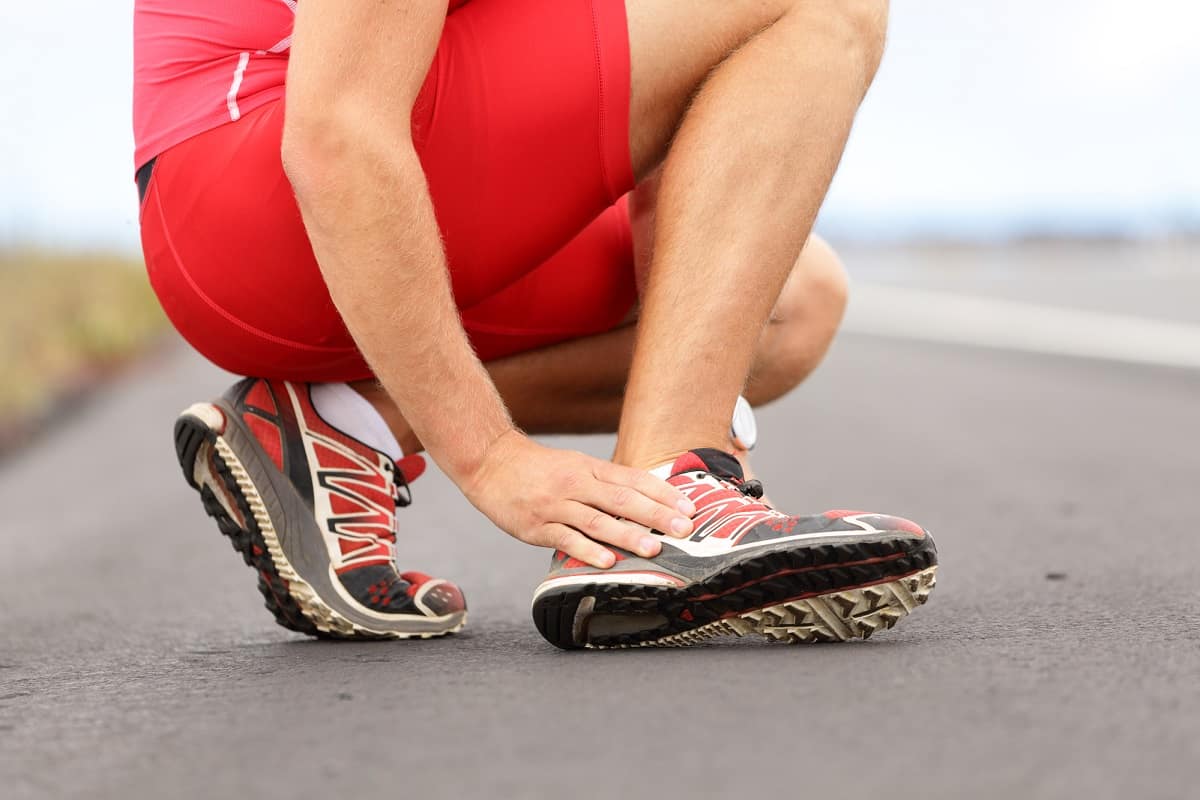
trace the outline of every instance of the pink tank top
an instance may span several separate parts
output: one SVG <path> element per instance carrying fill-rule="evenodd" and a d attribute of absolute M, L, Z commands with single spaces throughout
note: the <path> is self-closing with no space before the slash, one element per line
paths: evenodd
<path fill-rule="evenodd" d="M 135 0 L 134 23 L 134 80 L 133 121 L 135 140 L 135 169 L 183 140 L 225 123 L 237 121 L 242 115 L 283 96 L 297 0 Z M 466 4 L 470 0 L 450 0 L 450 12 Z"/>
<path fill-rule="evenodd" d="M 192 136 L 239 118 L 262 105 L 283 96 L 297 0 L 136 0 L 134 15 L 134 83 L 133 116 L 136 167 Z"/>

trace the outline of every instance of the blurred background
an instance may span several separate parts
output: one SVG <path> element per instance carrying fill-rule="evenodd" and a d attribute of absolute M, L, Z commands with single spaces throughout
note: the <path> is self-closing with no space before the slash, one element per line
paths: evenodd
<path fill-rule="evenodd" d="M 1179 288 L 1194 293 L 1200 213 L 1200 162 L 1194 152 L 1200 129 L 1196 82 L 1200 74 L 1200 49 L 1193 45 L 1200 9 L 1170 0 L 1149 0 L 1135 5 L 1117 0 L 1020 0 L 949 4 L 925 0 L 906 0 L 893 6 L 890 47 L 818 226 L 845 251 L 852 275 L 861 281 L 977 292 L 1095 309 L 1188 316 Z M 19 375 L 49 370 L 53 384 L 75 387 L 81 362 L 116 362 L 138 340 L 161 330 L 139 307 L 149 299 L 118 270 L 122 303 L 139 309 L 132 314 L 114 313 L 113 282 L 101 293 L 90 282 L 122 260 L 135 262 L 139 255 L 130 125 L 131 1 L 92 3 L 55 0 L 33 4 L 4 3 L 0 18 L 7 42 L 0 55 L 5 122 L 0 128 L 0 280 L 4 362 L 22 362 Z M 0 402 L 0 417 L 17 408 L 34 412 L 54 396 L 23 379 Z M 84 307 L 89 296 L 104 302 L 106 314 Z M 52 328 L 70 322 L 65 335 Z"/>
<path fill-rule="evenodd" d="M 799 391 L 761 411 L 756 467 L 779 506 L 801 513 L 864 507 L 912 517 L 935 531 L 942 556 L 938 592 L 905 626 L 854 646 L 788 650 L 740 642 L 687 651 L 572 656 L 552 651 L 530 627 L 527 592 L 544 576 L 546 555 L 496 534 L 435 469 L 421 479 L 401 530 L 405 563 L 462 584 L 473 609 L 468 633 L 437 643 L 338 646 L 302 640 L 273 625 L 249 579 L 180 479 L 167 434 L 177 410 L 219 392 L 232 379 L 188 352 L 166 325 L 141 271 L 130 128 L 132 0 L 0 2 L 0 510 L 0 782 L 11 797 L 345 796 L 370 784 L 433 797 L 745 796 L 920 793 L 923 798 L 1195 798 L 1194 767 L 1200 756 L 1200 630 L 1194 614 L 1200 541 L 1190 526 L 1200 468 L 1200 46 L 1200 7 L 1177 0 L 896 0 L 886 60 L 863 110 L 818 227 L 841 251 L 854 282 L 845 328 L 825 364 Z M 576 437 L 556 442 L 607 457 L 612 438 Z"/>
<path fill-rule="evenodd" d="M 908 0 L 893 4 L 889 51 L 867 102 L 824 215 L 826 230 L 837 237 L 881 243 L 932 239 L 997 242 L 1034 236 L 1151 239 L 1200 232 L 1200 161 L 1194 154 L 1200 120 L 1195 78 L 1200 74 L 1200 49 L 1194 45 L 1200 10 L 1172 0 L 1146 0 L 1135 5 L 1114 0 L 986 0 L 968 5 Z M 131 70 L 131 1 L 117 0 L 104 4 L 51 0 L 34 4 L 6 3 L 0 15 L 7 42 L 0 56 L 7 119 L 0 133 L 0 243 L 137 252 L 137 235 L 129 117 Z"/>

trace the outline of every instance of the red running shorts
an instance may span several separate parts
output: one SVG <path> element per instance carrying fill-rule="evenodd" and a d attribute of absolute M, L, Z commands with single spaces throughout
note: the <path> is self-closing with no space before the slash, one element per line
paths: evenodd
<path fill-rule="evenodd" d="M 466 329 L 480 357 L 485 361 L 612 329 L 626 318 L 636 299 L 628 210 L 622 198 L 634 185 L 628 144 L 630 71 L 624 0 L 473 0 L 448 15 L 442 40 L 414 111 L 414 138 L 429 184 L 446 249 L 455 297 Z M 284 108 L 280 100 L 166 150 L 156 160 L 141 210 L 142 240 L 151 282 L 172 324 L 202 354 L 222 368 L 238 374 L 309 382 L 366 380 L 372 374 L 333 305 L 312 252 L 280 155 Z M 406 303 L 404 297 L 380 298 L 380 302 Z"/>

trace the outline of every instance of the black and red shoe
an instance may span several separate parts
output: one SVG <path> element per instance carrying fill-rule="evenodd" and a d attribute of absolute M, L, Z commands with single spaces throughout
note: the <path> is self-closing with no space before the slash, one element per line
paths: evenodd
<path fill-rule="evenodd" d="M 393 464 L 390 458 L 327 424 L 314 410 L 308 385 L 248 378 L 234 385 L 220 400 L 190 406 L 175 422 L 175 448 L 188 483 L 199 491 L 206 511 L 258 575 L 258 586 L 278 623 L 289 629 L 314 636 L 336 638 L 426 638 L 459 631 L 466 622 L 466 606 L 461 591 L 453 583 L 415 572 L 400 572 L 395 564 L 396 508 L 410 503 L 408 484 L 424 470 L 424 461 L 417 455 Z"/>
<path fill-rule="evenodd" d="M 687 452 L 674 463 L 669 481 L 697 505 L 694 535 L 681 541 L 661 534 L 663 552 L 651 560 L 618 549 L 616 565 L 604 571 L 556 552 L 550 573 L 534 593 L 533 621 L 546 640 L 564 649 L 694 644 L 714 636 L 756 634 L 782 642 L 842 641 L 865 637 L 895 624 L 926 599 L 935 584 L 937 557 L 933 540 L 918 524 L 896 517 L 855 511 L 829 511 L 817 516 L 789 516 L 761 503 L 762 485 L 756 480 L 746 481 L 737 459 L 717 450 L 704 449 Z"/>

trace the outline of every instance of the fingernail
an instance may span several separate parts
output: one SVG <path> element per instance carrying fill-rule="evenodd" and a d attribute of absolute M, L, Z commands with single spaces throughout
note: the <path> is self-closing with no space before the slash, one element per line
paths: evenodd
<path fill-rule="evenodd" d="M 612 567 L 615 563 L 615 556 L 610 551 L 606 551 L 599 557 L 599 567 L 606 569 Z"/>
<path fill-rule="evenodd" d="M 671 529 L 674 534 L 681 535 L 689 533 L 692 528 L 692 524 L 690 520 L 685 518 L 676 518 L 672 520 Z"/>
<path fill-rule="evenodd" d="M 688 499 L 683 497 L 677 504 L 677 509 L 682 513 L 689 517 L 693 516 L 696 512 L 696 506 Z"/>
<path fill-rule="evenodd" d="M 641 538 L 639 545 L 639 553 L 645 557 L 652 557 L 658 554 L 661 549 L 661 543 L 653 537 L 646 536 Z"/>

